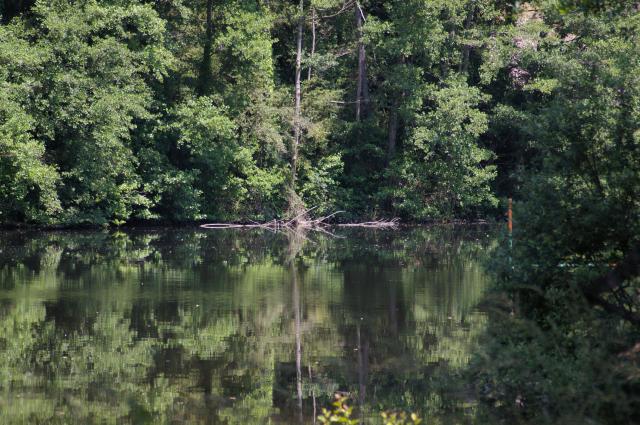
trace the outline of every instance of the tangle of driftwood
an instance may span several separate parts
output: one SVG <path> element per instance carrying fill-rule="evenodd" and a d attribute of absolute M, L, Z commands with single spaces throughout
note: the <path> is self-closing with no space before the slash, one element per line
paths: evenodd
<path fill-rule="evenodd" d="M 200 227 L 207 229 L 235 229 L 239 228 L 248 229 L 254 228 L 259 229 L 265 229 L 274 231 L 283 230 L 292 230 L 299 229 L 318 230 L 322 231 L 331 226 L 339 227 L 362 228 L 396 228 L 399 224 L 399 219 L 395 218 L 390 220 L 378 220 L 355 223 L 328 224 L 327 221 L 345 211 L 338 211 L 323 217 L 315 219 L 309 218 L 309 212 L 316 208 L 305 210 L 305 211 L 290 219 L 284 220 L 274 220 L 263 223 L 252 222 L 247 224 L 225 223 L 218 223 L 204 224 Z"/>

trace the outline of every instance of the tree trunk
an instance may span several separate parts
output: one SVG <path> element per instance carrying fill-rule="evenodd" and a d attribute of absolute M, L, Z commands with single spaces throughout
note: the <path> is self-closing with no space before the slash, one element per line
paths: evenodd
<path fill-rule="evenodd" d="M 463 74 L 467 74 L 468 72 L 470 54 L 471 50 L 471 46 L 466 43 L 462 47 L 462 52 L 461 61 L 459 67 L 459 72 Z M 475 14 L 475 6 L 471 4 L 471 8 L 464 23 L 465 33 L 471 28 L 474 22 Z"/>
<path fill-rule="evenodd" d="M 366 64 L 366 49 L 363 40 L 363 26 L 365 19 L 364 14 L 360 5 L 356 0 L 355 15 L 356 13 L 356 25 L 358 36 L 358 73 L 357 82 L 356 105 L 356 121 L 360 121 L 361 118 L 365 118 L 367 112 L 369 100 L 369 95 L 367 75 Z"/>
<path fill-rule="evenodd" d="M 447 79 L 449 72 L 449 65 L 450 65 L 447 59 L 446 58 L 440 60 L 441 83 L 439 84 L 443 84 L 443 81 Z M 448 43 L 452 44 L 452 46 L 455 42 L 455 39 L 456 35 L 455 30 L 452 29 L 449 33 L 448 37 L 449 37 Z"/>
<path fill-rule="evenodd" d="M 397 144 L 398 120 L 398 102 L 394 101 L 391 107 L 389 114 L 388 142 L 387 151 L 388 161 L 391 161 L 395 155 Z"/>
<path fill-rule="evenodd" d="M 210 88 L 211 70 L 212 41 L 213 35 L 213 0 L 207 0 L 206 9 L 206 29 L 203 54 L 198 84 L 198 95 L 204 95 L 208 94 Z"/>
<path fill-rule="evenodd" d="M 212 14 L 213 4 L 213 0 L 207 0 L 206 13 L 206 32 L 207 40 L 211 41 L 211 40 L 213 33 Z"/>
<path fill-rule="evenodd" d="M 312 40 L 310 57 L 313 59 L 315 53 L 316 45 L 316 12 L 315 8 L 312 7 L 311 11 L 312 17 Z M 309 66 L 307 79 L 311 81 L 312 73 L 312 66 Z"/>
<path fill-rule="evenodd" d="M 465 74 L 469 73 L 468 72 L 469 61 L 471 48 L 471 47 L 466 45 L 462 47 L 462 55 L 461 62 L 459 68 L 460 73 Z"/>
<path fill-rule="evenodd" d="M 299 16 L 297 36 L 296 66 L 295 77 L 295 97 L 294 120 L 294 137 L 292 149 L 291 180 L 292 190 L 295 190 L 295 185 L 297 173 L 298 151 L 301 138 L 301 72 L 302 50 L 304 15 L 304 0 L 300 0 L 299 7 Z"/>
<path fill-rule="evenodd" d="M 390 162 L 395 155 L 397 148 L 397 136 L 399 125 L 399 110 L 406 95 L 406 91 L 401 89 L 399 97 L 395 97 L 392 101 L 391 107 L 389 113 L 388 143 L 387 150 L 387 161 Z M 400 58 L 400 62 L 404 67 L 407 58 L 402 54 Z"/>
<path fill-rule="evenodd" d="M 638 309 L 638 301 L 627 293 L 624 287 L 625 283 L 637 278 L 640 274 L 640 245 L 636 245 L 631 247 L 629 251 L 621 261 L 612 269 L 606 274 L 582 286 L 581 289 L 588 301 L 593 304 L 598 305 L 608 312 L 619 316 L 625 320 L 636 325 L 640 325 L 640 314 L 637 313 Z M 608 301 L 604 298 L 607 294 L 614 295 L 612 302 Z"/>

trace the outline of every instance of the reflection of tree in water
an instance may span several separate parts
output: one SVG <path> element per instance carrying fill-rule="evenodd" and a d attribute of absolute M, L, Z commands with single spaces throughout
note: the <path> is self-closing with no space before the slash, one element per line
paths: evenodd
<path fill-rule="evenodd" d="M 383 232 L 368 233 L 367 237 L 337 241 L 339 248 L 328 252 L 330 261 L 335 261 L 343 281 L 342 303 L 332 310 L 332 320 L 343 342 L 343 355 L 338 363 L 329 361 L 323 372 L 332 378 L 342 390 L 350 392 L 365 414 L 372 414 L 369 407 L 382 405 L 420 409 L 429 403 L 436 409 L 445 406 L 445 397 L 451 398 L 453 394 L 437 382 L 431 384 L 440 375 L 454 372 L 468 360 L 471 338 L 470 331 L 477 333 L 482 327 L 484 316 L 471 310 L 481 293 L 483 279 L 478 262 L 482 244 L 477 240 L 478 234 L 471 234 L 472 238 L 453 231 L 444 237 L 421 231 L 423 238 L 415 238 L 415 233 L 401 237 Z M 437 302 L 425 308 L 424 298 Z"/>
<path fill-rule="evenodd" d="M 95 423 L 125 422 L 136 423 L 261 423 L 268 419 L 285 422 L 302 414 L 311 423 L 314 407 L 325 406 L 335 390 L 351 391 L 363 406 L 419 406 L 435 365 L 447 363 L 454 366 L 463 362 L 469 351 L 469 331 L 477 328 L 479 318 L 469 313 L 481 290 L 483 281 L 478 266 L 479 252 L 488 240 L 476 241 L 478 232 L 468 235 L 427 230 L 395 232 L 347 232 L 344 240 L 308 234 L 309 241 L 256 232 L 203 233 L 192 229 L 142 232 L 6 233 L 0 235 L 0 386 L 0 423 L 34 422 Z"/>

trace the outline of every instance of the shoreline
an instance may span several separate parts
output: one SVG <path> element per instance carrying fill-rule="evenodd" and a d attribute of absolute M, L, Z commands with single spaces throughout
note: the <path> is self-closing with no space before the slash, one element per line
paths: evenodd
<path fill-rule="evenodd" d="M 172 222 L 136 221 L 118 226 L 111 224 L 106 225 L 92 224 L 44 225 L 28 224 L 22 223 L 0 224 L 0 231 L 74 231 L 120 230 L 161 229 L 178 229 L 195 228 L 203 230 L 209 230 L 201 226 L 207 225 L 208 221 L 186 222 Z M 481 225 L 485 226 L 498 225 L 502 224 L 502 220 L 490 219 L 479 219 L 473 220 L 454 219 L 450 220 L 439 220 L 399 222 L 397 228 L 448 226 L 466 226 Z M 251 228 L 244 228 L 240 226 L 254 224 L 256 222 L 246 221 L 238 221 L 236 222 L 227 222 L 219 223 L 231 226 L 238 225 L 234 229 L 251 230 Z M 336 222 L 334 223 L 328 223 L 326 227 L 349 227 L 350 222 Z"/>

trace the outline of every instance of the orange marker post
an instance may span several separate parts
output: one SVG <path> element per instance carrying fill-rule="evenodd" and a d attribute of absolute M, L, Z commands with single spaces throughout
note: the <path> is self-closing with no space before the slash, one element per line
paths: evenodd
<path fill-rule="evenodd" d="M 508 229 L 510 234 L 512 233 L 513 229 L 513 210 L 512 212 L 513 203 L 512 198 L 509 198 L 508 201 L 508 214 L 507 212 L 508 218 Z"/>
<path fill-rule="evenodd" d="M 507 214 L 508 218 L 508 222 L 509 242 L 509 249 L 511 250 L 513 246 L 513 239 L 512 235 L 513 229 L 513 203 L 512 198 L 508 198 L 508 210 Z M 511 262 L 511 255 L 509 255 L 509 262 Z"/>

